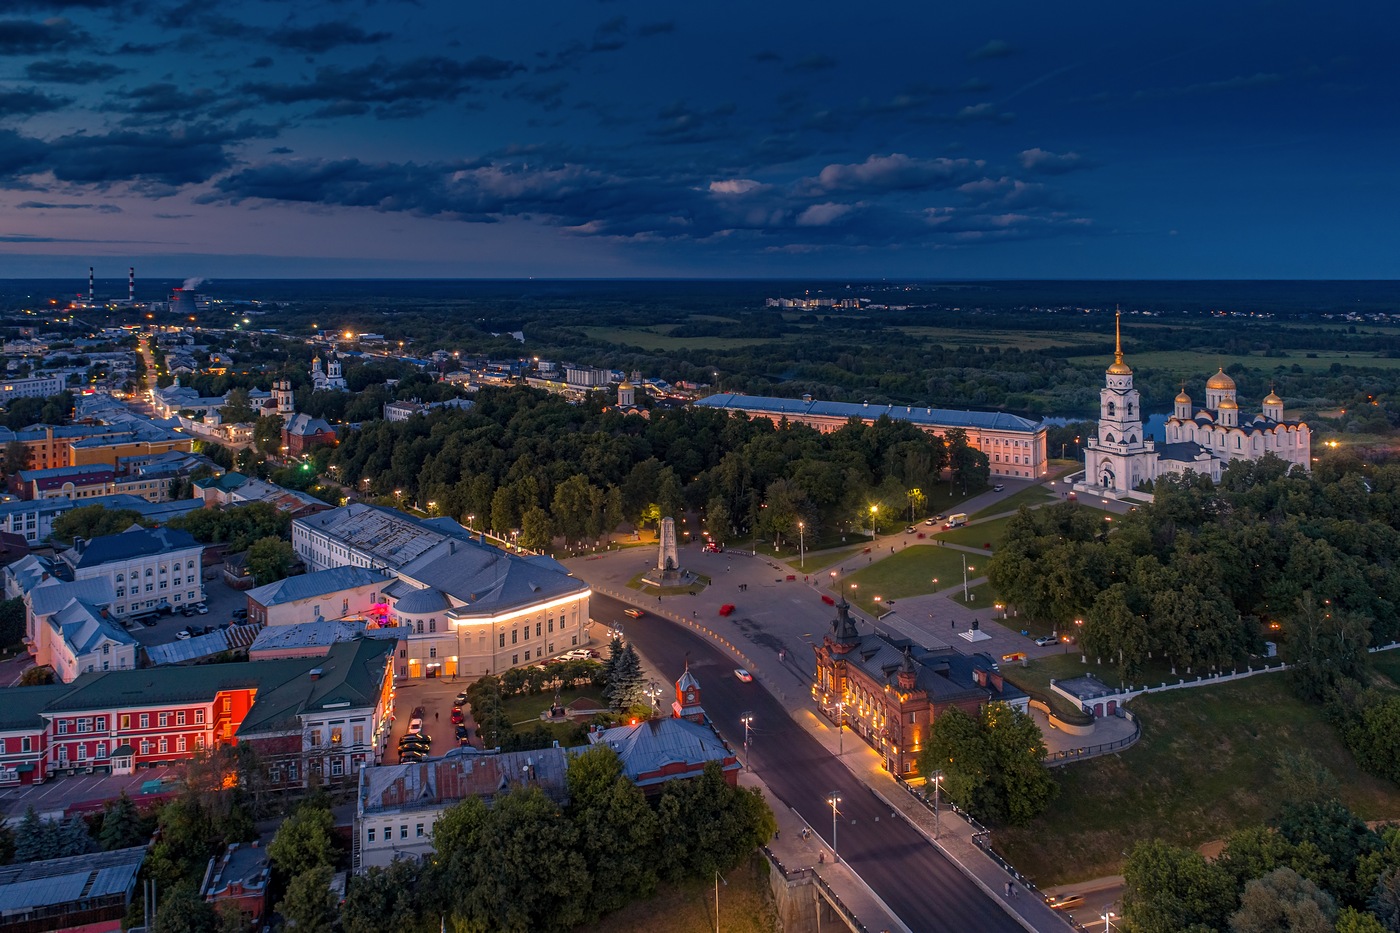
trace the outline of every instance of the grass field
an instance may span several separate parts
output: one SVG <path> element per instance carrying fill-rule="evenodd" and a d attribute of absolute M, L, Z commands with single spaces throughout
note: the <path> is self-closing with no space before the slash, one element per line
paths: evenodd
<path fill-rule="evenodd" d="M 1292 350 L 1282 357 L 1266 357 L 1261 354 L 1233 354 L 1187 351 L 1152 351 L 1138 354 L 1128 353 L 1129 361 L 1134 368 L 1169 371 L 1190 378 L 1197 374 L 1202 378 L 1214 373 L 1217 367 L 1227 367 L 1238 362 L 1250 368 L 1267 372 L 1280 368 L 1286 369 L 1296 364 L 1305 370 L 1323 370 L 1338 362 L 1345 367 L 1371 367 L 1385 369 L 1400 369 L 1400 359 L 1386 358 L 1376 353 L 1358 352 Z M 1067 363 L 1102 366 L 1102 355 L 1086 355 L 1067 358 Z"/>
<path fill-rule="evenodd" d="M 1058 498 L 1057 494 L 1050 491 L 1047 487 L 1040 485 L 1033 485 L 1017 492 L 1003 500 L 974 513 L 969 517 L 974 519 L 983 515 L 998 514 L 1002 512 L 1015 512 L 1022 506 L 1034 506 L 1044 504 Z"/>
<path fill-rule="evenodd" d="M 982 548 L 984 544 L 990 543 L 994 549 L 998 545 L 1013 516 L 1006 516 L 1001 518 L 985 521 L 939 533 L 940 538 L 950 543 L 969 547 Z"/>
<path fill-rule="evenodd" d="M 805 566 L 798 556 L 789 558 L 784 562 L 792 569 L 800 573 L 821 572 L 824 568 L 844 563 L 847 559 L 862 552 L 868 545 L 863 543 L 856 545 L 827 550 L 815 555 L 809 550 L 806 556 Z"/>
<path fill-rule="evenodd" d="M 929 593 L 948 586 L 955 580 L 961 580 L 964 552 L 930 545 L 910 545 L 843 578 L 842 585 L 847 587 L 850 600 L 868 612 L 875 612 L 877 605 L 873 597 L 879 595 L 884 600 L 893 600 Z M 972 564 L 969 568 L 969 578 L 975 575 L 976 555 L 967 555 Z M 931 581 L 936 578 L 941 581 L 936 585 Z M 855 590 L 849 590 L 851 584 L 857 585 Z"/>
<path fill-rule="evenodd" d="M 547 691 L 539 694 L 517 696 L 503 699 L 503 708 L 510 722 L 518 728 L 528 728 L 538 721 L 540 714 L 548 710 L 552 704 L 554 696 L 553 692 Z M 561 690 L 559 694 L 561 703 L 566 706 L 580 697 L 590 698 L 606 709 L 607 703 L 600 690 L 571 688 Z"/>
<path fill-rule="evenodd" d="M 727 350 L 774 342 L 775 338 L 685 337 L 672 337 L 667 334 L 646 330 L 610 327 L 588 327 L 580 329 L 591 339 L 602 343 L 634 346 L 653 351 L 692 350 Z"/>
<path fill-rule="evenodd" d="M 1131 704 L 1143 723 L 1143 738 L 1126 752 L 1059 769 L 1061 795 L 1045 814 L 1028 828 L 997 830 L 993 845 L 1040 885 L 1071 882 L 1120 872 L 1127 852 L 1140 839 L 1159 838 L 1175 844 L 1193 846 L 1223 838 L 1237 828 L 1266 821 L 1278 811 L 1281 783 L 1274 767 L 1279 749 L 1307 750 L 1339 777 L 1345 803 L 1366 820 L 1400 817 L 1400 790 L 1360 771 L 1320 709 L 1293 698 L 1283 675 L 1265 675 L 1214 687 L 1182 690 L 1141 697 Z"/>
<path fill-rule="evenodd" d="M 577 928 L 576 933 L 650 933 L 662 927 L 670 933 L 706 933 L 716 928 L 714 884 L 714 879 L 662 885 L 651 899 L 634 903 L 594 924 Z M 769 867 L 766 858 L 756 854 L 749 861 L 724 876 L 725 885 L 719 888 L 719 927 L 730 933 L 769 933 L 778 928 L 778 920 L 768 881 Z"/>
<path fill-rule="evenodd" d="M 902 326 L 897 329 L 912 338 L 949 347 L 972 346 L 1016 347 L 1023 350 L 1034 350 L 1058 347 L 1072 347 L 1095 342 L 1093 338 L 1087 340 L 1070 338 L 1044 333 L 1036 333 L 1007 329 L 974 330 L 925 326 Z"/>

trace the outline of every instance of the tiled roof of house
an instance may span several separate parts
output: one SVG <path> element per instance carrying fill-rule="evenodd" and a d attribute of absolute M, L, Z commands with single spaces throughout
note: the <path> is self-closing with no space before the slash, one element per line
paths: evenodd
<path fill-rule="evenodd" d="M 535 750 L 486 755 L 476 754 L 454 754 L 421 762 L 365 768 L 360 775 L 359 816 L 366 816 L 425 808 L 435 808 L 472 796 L 483 797 L 489 801 L 498 794 L 527 783 L 541 787 L 550 797 L 561 802 L 567 798 L 568 752 L 558 747 Z"/>
<path fill-rule="evenodd" d="M 93 567 L 108 563 L 156 554 L 178 551 L 201 547 L 191 534 L 182 530 L 164 527 L 155 529 L 133 528 L 119 534 L 95 538 L 90 541 L 77 541 L 73 549 L 60 555 L 75 569 Z"/>
<path fill-rule="evenodd" d="M 735 759 L 725 769 L 736 770 L 742 766 L 710 727 L 680 718 L 647 719 L 634 725 L 619 726 L 590 734 L 592 744 L 604 744 L 614 749 L 623 765 L 623 773 L 638 786 L 660 783 L 669 778 L 654 774 L 671 765 L 685 765 L 687 770 L 699 770 L 710 761 L 723 762 L 727 759 Z"/>
<path fill-rule="evenodd" d="M 395 642 L 361 639 L 331 646 L 326 657 L 319 659 L 300 659 L 302 673 L 274 685 L 266 684 L 260 689 L 256 701 L 239 728 L 239 737 L 280 730 L 298 725 L 297 715 L 307 712 L 338 708 L 372 708 L 377 704 L 387 665 L 391 663 Z M 287 664 L 291 661 L 262 661 L 253 664 Z"/>
<path fill-rule="evenodd" d="M 756 396 L 722 393 L 698 400 L 694 404 L 702 407 L 760 413 L 775 416 L 812 416 L 845 420 L 853 417 L 872 421 L 884 415 L 895 421 L 906 421 L 923 426 L 970 428 L 1031 433 L 1041 428 L 1038 422 L 1003 412 L 963 411 L 888 404 L 876 405 Z"/>

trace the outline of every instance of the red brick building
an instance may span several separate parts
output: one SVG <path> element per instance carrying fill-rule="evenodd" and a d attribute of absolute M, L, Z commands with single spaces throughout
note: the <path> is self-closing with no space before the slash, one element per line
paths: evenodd
<path fill-rule="evenodd" d="M 917 774 L 917 759 L 931 723 L 952 706 L 974 715 L 987 703 L 1002 701 L 1025 711 L 1030 698 L 1000 676 L 987 654 L 964 655 L 945 646 L 940 650 L 922 647 L 907 639 L 898 639 L 878 632 L 861 636 L 849 614 L 849 605 L 842 598 L 831 631 L 815 649 L 817 671 L 812 693 L 822 713 L 831 721 L 851 730 L 883 756 L 885 769 L 902 777 Z"/>
<path fill-rule="evenodd" d="M 360 762 L 378 760 L 393 714 L 392 642 L 361 639 L 331 646 L 323 657 L 87 673 L 66 685 L 6 689 L 0 708 L 0 786 L 41 782 L 57 774 L 132 773 L 135 769 L 189 759 L 202 749 L 248 741 L 283 783 L 306 783 L 308 775 L 321 775 L 321 783 L 352 775 Z"/>

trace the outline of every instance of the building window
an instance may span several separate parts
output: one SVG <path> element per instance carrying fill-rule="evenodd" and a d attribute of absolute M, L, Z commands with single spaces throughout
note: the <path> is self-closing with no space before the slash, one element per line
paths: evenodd
<path fill-rule="evenodd" d="M 364 744 L 364 725 L 355 725 L 353 728 L 353 738 L 355 746 L 360 746 Z"/>
<path fill-rule="evenodd" d="M 400 838 L 406 840 L 408 837 L 408 828 L 407 824 L 403 824 L 400 828 Z"/>
<path fill-rule="evenodd" d="M 28 736 L 21 737 L 21 752 L 28 752 L 32 751 L 31 745 L 33 740 Z"/>
<path fill-rule="evenodd" d="M 429 652 L 430 658 L 437 658 L 437 650 L 435 646 L 431 646 Z"/>
<path fill-rule="evenodd" d="M 120 586 L 116 588 L 116 596 L 120 598 L 125 596 L 125 586 Z"/>
<path fill-rule="evenodd" d="M 416 634 L 423 634 L 423 620 L 416 620 Z"/>
<path fill-rule="evenodd" d="M 548 620 L 548 631 L 553 634 L 554 631 L 555 620 L 551 616 Z"/>
<path fill-rule="evenodd" d="M 159 739 L 159 754 L 168 754 L 168 739 L 164 737 Z"/>
<path fill-rule="evenodd" d="M 87 733 L 92 731 L 92 718 L 81 718 L 77 720 L 77 733 Z"/>
<path fill-rule="evenodd" d="M 435 633 L 436 629 L 436 619 L 429 619 L 429 633 Z"/>
<path fill-rule="evenodd" d="M 205 747 L 205 737 L 203 733 L 196 734 L 196 748 L 202 751 Z"/>
<path fill-rule="evenodd" d="M 512 629 L 511 634 L 511 644 L 516 644 L 518 641 L 518 635 L 519 633 L 517 629 Z"/>
<path fill-rule="evenodd" d="M 68 728 L 69 724 L 67 720 L 58 720 L 57 724 L 58 728 L 57 730 L 59 735 L 66 735 L 69 730 Z"/>
<path fill-rule="evenodd" d="M 504 648 L 505 646 L 505 633 L 501 632 L 499 635 L 499 647 Z"/>
<path fill-rule="evenodd" d="M 330 732 L 330 740 L 333 745 L 339 745 L 342 741 L 342 727 L 338 726 L 332 726 Z"/>
<path fill-rule="evenodd" d="M 176 726 L 182 726 L 186 725 L 186 714 L 183 710 L 176 713 Z"/>
<path fill-rule="evenodd" d="M 542 623 L 537 621 L 535 628 L 535 633 L 536 637 L 540 637 L 542 634 Z"/>
<path fill-rule="evenodd" d="M 367 828 L 367 843 L 374 843 L 376 840 L 376 830 L 373 828 Z"/>
<path fill-rule="evenodd" d="M 144 738 L 140 743 L 140 753 L 144 756 L 149 755 L 151 750 L 151 742 Z"/>
<path fill-rule="evenodd" d="M 159 722 L 159 726 L 163 728 L 169 726 L 169 713 L 163 712 L 158 715 Z"/>
<path fill-rule="evenodd" d="M 145 577 L 149 578 L 153 576 L 153 572 L 149 567 L 145 571 Z"/>
<path fill-rule="evenodd" d="M 131 727 L 131 718 L 130 714 L 122 714 L 120 717 L 120 728 L 124 730 L 129 730 Z"/>
<path fill-rule="evenodd" d="M 205 712 L 202 708 L 195 711 L 195 719 L 194 717 L 195 724 L 204 724 L 205 720 Z"/>
<path fill-rule="evenodd" d="M 222 705 L 223 711 L 226 714 L 231 712 L 231 696 L 224 696 Z"/>
<path fill-rule="evenodd" d="M 177 737 L 177 751 L 182 753 L 187 750 L 187 740 L 186 736 L 182 735 Z"/>
<path fill-rule="evenodd" d="M 331 762 L 331 775 L 334 777 L 339 777 L 344 775 L 344 763 L 342 758 L 334 758 Z"/>
<path fill-rule="evenodd" d="M 416 837 L 421 838 L 425 836 L 425 824 L 419 822 L 416 826 Z"/>
<path fill-rule="evenodd" d="M 530 649 L 527 649 L 524 654 L 525 654 L 525 661 L 527 662 L 531 660 L 531 653 Z"/>

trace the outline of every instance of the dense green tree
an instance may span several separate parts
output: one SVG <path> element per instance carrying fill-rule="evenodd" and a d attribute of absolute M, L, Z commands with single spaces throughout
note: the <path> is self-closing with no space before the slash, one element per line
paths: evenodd
<path fill-rule="evenodd" d="M 15 850 L 14 857 L 17 862 L 37 861 L 56 857 L 60 847 L 57 824 L 50 820 L 41 818 L 31 804 L 26 810 L 15 831 Z"/>
<path fill-rule="evenodd" d="M 39 665 L 25 669 L 20 678 L 18 685 L 22 687 L 53 684 L 57 679 L 53 668 L 47 665 Z"/>
<path fill-rule="evenodd" d="M 952 706 L 933 723 L 919 759 L 919 771 L 925 775 L 943 772 L 943 785 L 950 799 L 984 820 L 1023 826 L 1044 810 L 1059 788 L 1043 763 L 1046 753 L 1044 740 L 1032 718 L 1003 703 L 992 703 L 983 707 L 975 718 Z"/>
<path fill-rule="evenodd" d="M 645 687 L 645 679 L 638 656 L 632 644 L 628 642 L 614 661 L 610 656 L 611 669 L 605 688 L 605 692 L 611 708 L 617 711 L 624 711 L 647 702 L 644 691 Z"/>
<path fill-rule="evenodd" d="M 280 826 L 267 848 L 268 857 L 274 868 L 285 878 L 296 876 L 318 867 L 333 865 L 335 858 L 335 848 L 332 834 L 334 819 L 328 806 L 317 799 L 303 804 Z"/>
<path fill-rule="evenodd" d="M 659 870 L 666 878 L 709 878 L 714 871 L 727 871 L 771 838 L 776 829 L 776 820 L 759 790 L 729 787 L 717 762 L 709 762 L 700 778 L 667 783 L 657 805 L 659 825 Z"/>
<path fill-rule="evenodd" d="M 1219 930 L 1225 928 L 1228 916 L 1235 908 L 1236 897 L 1234 885 L 1223 867 L 1206 861 L 1199 853 L 1174 846 L 1160 840 L 1139 842 L 1130 855 L 1124 869 L 1123 905 L 1125 918 L 1135 933 L 1180 933 L 1191 930 Z"/>
<path fill-rule="evenodd" d="M 655 860 L 659 822 L 640 789 L 622 773 L 621 763 L 614 751 L 605 745 L 596 745 L 570 759 L 567 776 L 570 800 L 568 814 L 579 832 L 579 844 L 592 882 L 588 890 L 588 915 L 595 917 L 618 909 L 633 901 L 650 896 L 656 885 Z"/>
<path fill-rule="evenodd" d="M 224 406 L 218 410 L 224 423 L 252 423 L 259 416 L 250 403 L 249 396 L 246 389 L 236 386 L 227 393 Z"/>
<path fill-rule="evenodd" d="M 1297 599 L 1293 611 L 1287 616 L 1289 637 L 1284 644 L 1284 656 L 1291 666 L 1288 674 L 1297 693 L 1304 698 L 1316 701 L 1326 698 L 1343 679 L 1363 680 L 1369 671 L 1369 657 L 1366 650 L 1371 638 L 1368 622 L 1357 613 L 1321 604 L 1309 590 Z"/>
<path fill-rule="evenodd" d="M 1322 856 L 1317 869 L 1299 871 L 1335 895 L 1340 903 L 1360 905 L 1369 893 L 1357 879 L 1358 864 L 1363 857 L 1382 848 L 1382 839 L 1338 800 L 1286 803 L 1273 824 L 1284 838 L 1295 846 L 1312 846 Z"/>
<path fill-rule="evenodd" d="M 181 883 L 160 891 L 154 925 L 154 933 L 219 933 L 220 921 L 213 907 L 201 897 L 194 882 L 186 880 Z"/>
<path fill-rule="evenodd" d="M 30 468 L 32 453 L 22 441 L 13 440 L 6 443 L 3 464 L 3 471 L 8 477 Z M 20 399 L 12 403 L 11 409 L 20 402 L 28 400 Z"/>
<path fill-rule="evenodd" d="M 1245 884 L 1240 907 L 1230 918 L 1230 933 L 1332 933 L 1337 910 L 1332 898 L 1311 881 L 1289 868 L 1283 866 Z"/>
<path fill-rule="evenodd" d="M 540 506 L 530 506 L 522 516 L 521 527 L 521 533 L 518 540 L 521 547 L 533 550 L 544 550 L 548 548 L 552 541 L 554 530 L 549 515 Z"/>
<path fill-rule="evenodd" d="M 60 541 L 71 542 L 78 537 L 88 540 L 103 536 L 122 533 L 133 525 L 149 526 L 148 522 L 136 511 L 128 509 L 109 509 L 100 505 L 90 505 L 71 509 L 55 519 L 53 526 L 54 537 Z"/>
<path fill-rule="evenodd" d="M 298 933 L 332 933 L 337 917 L 336 895 L 329 888 L 335 871 L 330 864 L 320 864 L 308 868 L 294 875 L 287 884 L 286 891 L 277 905 L 277 909 Z"/>
<path fill-rule="evenodd" d="M 257 585 L 263 585 L 281 580 L 287 577 L 296 561 L 296 555 L 290 543 L 276 537 L 263 537 L 252 543 L 247 552 L 247 566 Z"/>
<path fill-rule="evenodd" d="M 286 421 L 279 415 L 273 414 L 259 416 L 254 423 L 253 436 L 254 447 L 264 455 L 276 455 L 280 454 L 282 443 L 282 432 Z"/>
<path fill-rule="evenodd" d="M 1394 933 L 1386 928 L 1371 914 L 1362 912 L 1353 907 L 1347 907 L 1342 909 L 1338 917 L 1335 929 L 1336 933 Z"/>
<path fill-rule="evenodd" d="M 705 529 L 713 540 L 723 545 L 731 534 L 731 524 L 732 520 L 727 502 L 723 497 L 713 497 L 707 504 L 705 510 Z"/>
<path fill-rule="evenodd" d="M 105 851 L 145 844 L 149 839 L 153 828 L 152 821 L 142 817 L 131 798 L 123 791 L 117 800 L 109 802 L 105 807 L 101 830 L 98 839 L 99 846 Z"/>
<path fill-rule="evenodd" d="M 0 865 L 9 865 L 15 860 L 16 848 L 15 832 L 7 825 L 0 825 Z"/>
<path fill-rule="evenodd" d="M 6 600 L 0 600 L 0 647 L 11 647 L 22 642 L 25 635 L 26 613 L 24 601 L 22 597 Z"/>
<path fill-rule="evenodd" d="M 393 860 L 388 867 L 371 866 L 366 871 L 351 878 L 341 913 L 341 925 L 345 933 L 407 933 L 420 927 L 426 905 L 419 902 L 425 874 L 423 863 L 413 859 L 401 858 Z"/>
<path fill-rule="evenodd" d="M 1387 931 L 1400 931 L 1400 866 L 1394 866 L 1379 876 L 1371 890 L 1366 905 L 1370 911 Z"/>

